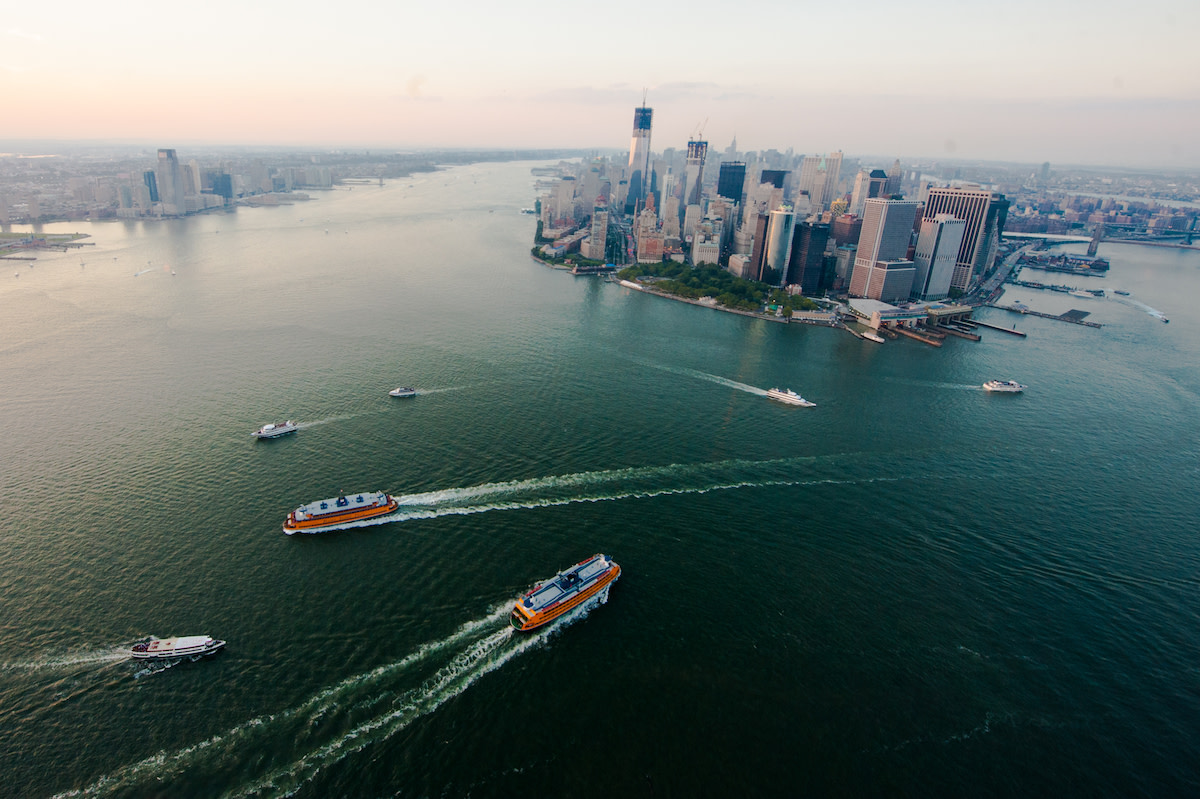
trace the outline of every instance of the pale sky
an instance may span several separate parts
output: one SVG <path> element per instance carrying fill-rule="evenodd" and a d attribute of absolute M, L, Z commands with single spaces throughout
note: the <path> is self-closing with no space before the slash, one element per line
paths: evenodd
<path fill-rule="evenodd" d="M 697 133 L 722 150 L 736 134 L 740 149 L 940 157 L 1128 165 L 1200 167 L 1200 3 L 1193 0 L 947 2 L 773 2 L 532 2 L 302 2 L 214 0 L 203 4 L 60 2 L 17 5 L 0 16 L 0 139 L 120 139 L 166 147 L 202 143 L 388 147 L 628 147 L 633 113 L 645 87 L 654 113 L 652 149 L 681 148 Z"/>

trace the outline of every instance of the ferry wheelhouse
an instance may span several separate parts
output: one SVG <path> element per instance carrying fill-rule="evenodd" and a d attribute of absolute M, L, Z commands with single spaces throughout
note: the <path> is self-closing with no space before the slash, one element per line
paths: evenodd
<path fill-rule="evenodd" d="M 207 635 L 200 635 L 160 639 L 152 638 L 148 641 L 135 644 L 130 651 L 131 657 L 138 659 L 166 659 L 208 655 L 216 652 L 225 646 L 225 641 L 215 639 Z"/>
<path fill-rule="evenodd" d="M 603 554 L 597 554 L 560 572 L 552 578 L 540 583 L 519 598 L 515 605 L 510 618 L 512 626 L 520 631 L 530 631 L 551 622 L 599 593 L 618 579 L 621 570 L 619 565 Z"/>
<path fill-rule="evenodd" d="M 398 501 L 393 497 L 383 492 L 367 492 L 353 495 L 344 495 L 314 502 L 302 506 L 291 512 L 283 525 L 283 531 L 289 535 L 297 533 L 320 533 L 347 523 L 365 520 L 390 514 L 398 508 Z"/>

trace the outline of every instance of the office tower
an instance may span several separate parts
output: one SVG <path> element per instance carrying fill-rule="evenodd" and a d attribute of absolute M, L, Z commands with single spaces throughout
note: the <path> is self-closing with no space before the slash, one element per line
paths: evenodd
<path fill-rule="evenodd" d="M 845 290 L 850 284 L 852 277 L 857 245 L 841 245 L 836 248 L 836 261 L 834 282 L 832 288 L 837 291 Z"/>
<path fill-rule="evenodd" d="M 769 184 L 778 189 L 783 189 L 785 181 L 789 172 L 788 170 L 768 169 L 763 169 L 759 179 L 760 183 Z"/>
<path fill-rule="evenodd" d="M 662 227 L 662 231 L 665 237 L 678 239 L 680 236 L 679 201 L 678 197 L 672 196 L 665 196 L 663 208 Z"/>
<path fill-rule="evenodd" d="M 685 239 L 693 234 L 695 226 L 699 223 L 702 215 L 701 206 L 697 204 L 688 204 L 685 209 L 684 219 L 681 234 Z"/>
<path fill-rule="evenodd" d="M 649 191 L 651 126 L 653 109 L 643 106 L 635 110 L 628 168 L 628 190 L 625 200 L 625 213 L 630 214 L 638 204 L 644 205 L 646 195 Z"/>
<path fill-rule="evenodd" d="M 869 275 L 863 296 L 889 303 L 903 302 L 910 296 L 915 270 L 913 261 L 902 259 L 876 261 L 869 270 Z M 855 277 L 856 281 L 858 276 L 858 268 L 856 264 Z"/>
<path fill-rule="evenodd" d="M 150 202 L 159 202 L 159 194 L 156 173 L 152 170 L 147 170 L 143 172 L 143 184 L 148 188 Z"/>
<path fill-rule="evenodd" d="M 890 197 L 901 192 L 903 174 L 899 159 L 898 158 L 888 170 L 884 189 L 881 196 Z"/>
<path fill-rule="evenodd" d="M 803 159 L 797 188 L 799 192 L 807 193 L 811 200 L 813 210 L 820 211 L 827 207 L 835 198 L 839 177 L 842 153 L 839 151 L 832 154 L 820 156 L 807 156 Z"/>
<path fill-rule="evenodd" d="M 576 181 L 574 176 L 563 176 L 560 180 L 555 193 L 554 221 L 574 219 L 574 204 L 576 188 Z"/>
<path fill-rule="evenodd" d="M 843 214 L 835 217 L 832 223 L 831 236 L 839 246 L 848 245 L 857 246 L 861 233 L 863 218 L 849 214 Z"/>
<path fill-rule="evenodd" d="M 818 294 L 821 288 L 825 249 L 829 238 L 830 225 L 821 223 L 798 222 L 794 228 L 791 254 L 785 284 L 800 286 L 802 295 L 811 296 Z"/>
<path fill-rule="evenodd" d="M 721 163 L 718 174 L 717 195 L 726 198 L 736 204 L 742 202 L 742 196 L 746 173 L 746 163 L 738 161 L 728 161 Z"/>
<path fill-rule="evenodd" d="M 684 187 L 685 191 L 684 198 L 686 205 L 699 205 L 702 193 L 703 169 L 707 153 L 708 145 L 707 141 L 689 141 L 687 148 L 687 157 Z"/>
<path fill-rule="evenodd" d="M 905 260 L 914 225 L 917 203 L 909 201 L 872 198 L 866 200 L 862 226 L 850 289 L 850 294 L 861 297 L 869 297 L 868 288 L 873 285 L 872 272 L 880 264 L 890 264 Z M 909 271 L 909 285 L 904 287 L 904 297 L 908 296 L 913 274 Z M 880 267 L 885 271 L 892 270 L 892 266 Z M 895 280 L 889 286 L 894 288 Z"/>
<path fill-rule="evenodd" d="M 995 251 L 1007 212 L 1008 203 L 1004 196 L 979 187 L 969 188 L 930 187 L 924 213 L 925 218 L 935 218 L 940 214 L 949 214 L 964 221 L 966 225 L 951 282 L 951 288 L 960 291 L 967 291 L 974 275 L 982 274 L 994 264 Z"/>
<path fill-rule="evenodd" d="M 824 158 L 824 166 L 825 184 L 823 194 L 823 206 L 816 209 L 821 211 L 823 207 L 828 207 L 838 196 L 838 188 L 840 181 L 840 171 L 843 158 L 843 154 L 841 150 L 828 154 Z"/>
<path fill-rule="evenodd" d="M 164 206 L 163 211 L 167 214 L 181 214 L 185 213 L 183 175 L 174 149 L 159 149 L 156 173 L 160 199 Z"/>
<path fill-rule="evenodd" d="M 932 218 L 928 216 L 922 220 L 914 257 L 915 274 L 910 296 L 916 300 L 927 301 L 940 300 L 947 297 L 966 226 L 966 222 L 944 213 Z"/>
<path fill-rule="evenodd" d="M 722 227 L 722 220 L 718 218 L 706 217 L 695 228 L 691 253 L 691 257 L 693 265 L 709 264 L 716 265 L 719 261 L 721 249 Z"/>
<path fill-rule="evenodd" d="M 1050 175 L 1050 162 L 1043 162 L 1040 172 L 1040 181 L 1044 184 L 1048 182 Z"/>
<path fill-rule="evenodd" d="M 787 274 L 795 217 L 791 208 L 786 206 L 771 211 L 766 233 L 766 245 L 760 279 L 773 285 L 783 285 Z"/>
<path fill-rule="evenodd" d="M 593 209 L 590 230 L 589 248 L 585 256 L 595 260 L 606 260 L 606 246 L 608 223 L 608 213 L 606 205 L 598 199 Z"/>
<path fill-rule="evenodd" d="M 752 231 L 752 240 L 750 254 L 750 260 L 744 270 L 752 280 L 763 280 L 763 266 L 766 247 L 766 234 L 769 217 L 763 213 L 758 213 L 750 223 L 750 227 Z"/>

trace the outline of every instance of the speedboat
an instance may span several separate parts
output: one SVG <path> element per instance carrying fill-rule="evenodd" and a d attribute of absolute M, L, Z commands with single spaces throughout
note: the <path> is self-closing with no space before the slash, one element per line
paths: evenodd
<path fill-rule="evenodd" d="M 355 495 L 344 495 L 314 502 L 301 506 L 289 514 L 283 525 L 283 531 L 289 535 L 297 533 L 318 533 L 338 528 L 347 523 L 361 521 L 390 514 L 398 508 L 398 500 L 383 492 L 367 492 Z"/>
<path fill-rule="evenodd" d="M 799 394 L 789 389 L 771 388 L 766 393 L 767 397 L 784 403 L 789 404 L 807 407 L 814 407 L 816 403 L 806 400 Z"/>
<path fill-rule="evenodd" d="M 603 554 L 597 554 L 560 572 L 550 579 L 538 584 L 518 599 L 509 620 L 514 628 L 523 632 L 538 628 L 558 618 L 600 592 L 618 579 L 621 571 L 620 566 Z"/>
<path fill-rule="evenodd" d="M 163 639 L 152 638 L 148 641 L 137 643 L 130 650 L 131 657 L 138 659 L 166 659 L 188 657 L 195 657 L 213 654 L 225 646 L 226 642 L 222 640 L 217 640 L 206 634 L 196 636 L 175 637 Z"/>
<path fill-rule="evenodd" d="M 416 389 L 411 387 L 399 387 L 389 392 L 389 395 L 393 397 L 414 397 L 417 393 Z"/>
<path fill-rule="evenodd" d="M 294 432 L 299 429 L 297 423 L 292 420 L 288 420 L 282 423 L 268 423 L 251 434 L 260 439 L 267 439 L 276 438 Z"/>
<path fill-rule="evenodd" d="M 991 380 L 983 384 L 983 388 L 990 392 L 1009 393 L 1020 393 L 1027 387 L 1013 380 Z"/>

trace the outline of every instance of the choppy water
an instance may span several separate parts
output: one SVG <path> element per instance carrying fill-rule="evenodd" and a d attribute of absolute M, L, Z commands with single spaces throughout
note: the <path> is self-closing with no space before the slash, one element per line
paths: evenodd
<path fill-rule="evenodd" d="M 1089 310 L 1101 330 L 988 310 L 984 317 L 1029 332 L 1026 340 L 987 330 L 981 343 L 951 340 L 940 351 L 906 339 L 879 345 L 831 330 L 757 322 L 548 270 L 530 260 L 529 164 L 480 165 L 323 195 L 306 204 L 163 222 L 51 226 L 91 233 L 94 246 L 12 266 L 0 287 L 0 677 L 0 770 L 12 795 L 186 796 L 817 795 L 1180 795 L 1200 791 L 1200 676 L 1199 325 L 1200 255 L 1104 244 L 1113 271 L 1100 284 L 1132 293 L 1095 300 L 1016 288 L 1006 296 L 1042 311 Z M 532 636 L 509 632 L 508 602 L 535 581 L 600 550 L 624 568 L 606 599 Z M 390 519 L 323 536 L 284 536 L 279 527 L 290 508 L 340 491 L 387 490 L 403 503 Z M 204 633 L 229 640 L 227 651 L 199 662 L 134 664 L 121 651 L 141 636 Z M 258 443 L 249 432 L 287 417 L 302 423 L 297 435 Z M 769 402 L 761 394 L 779 384 L 819 403 L 808 410 Z M 1031 387 L 1021 396 L 992 396 L 978 388 L 989 378 L 1017 379 Z M 386 396 L 397 384 L 419 387 L 413 400 Z"/>

